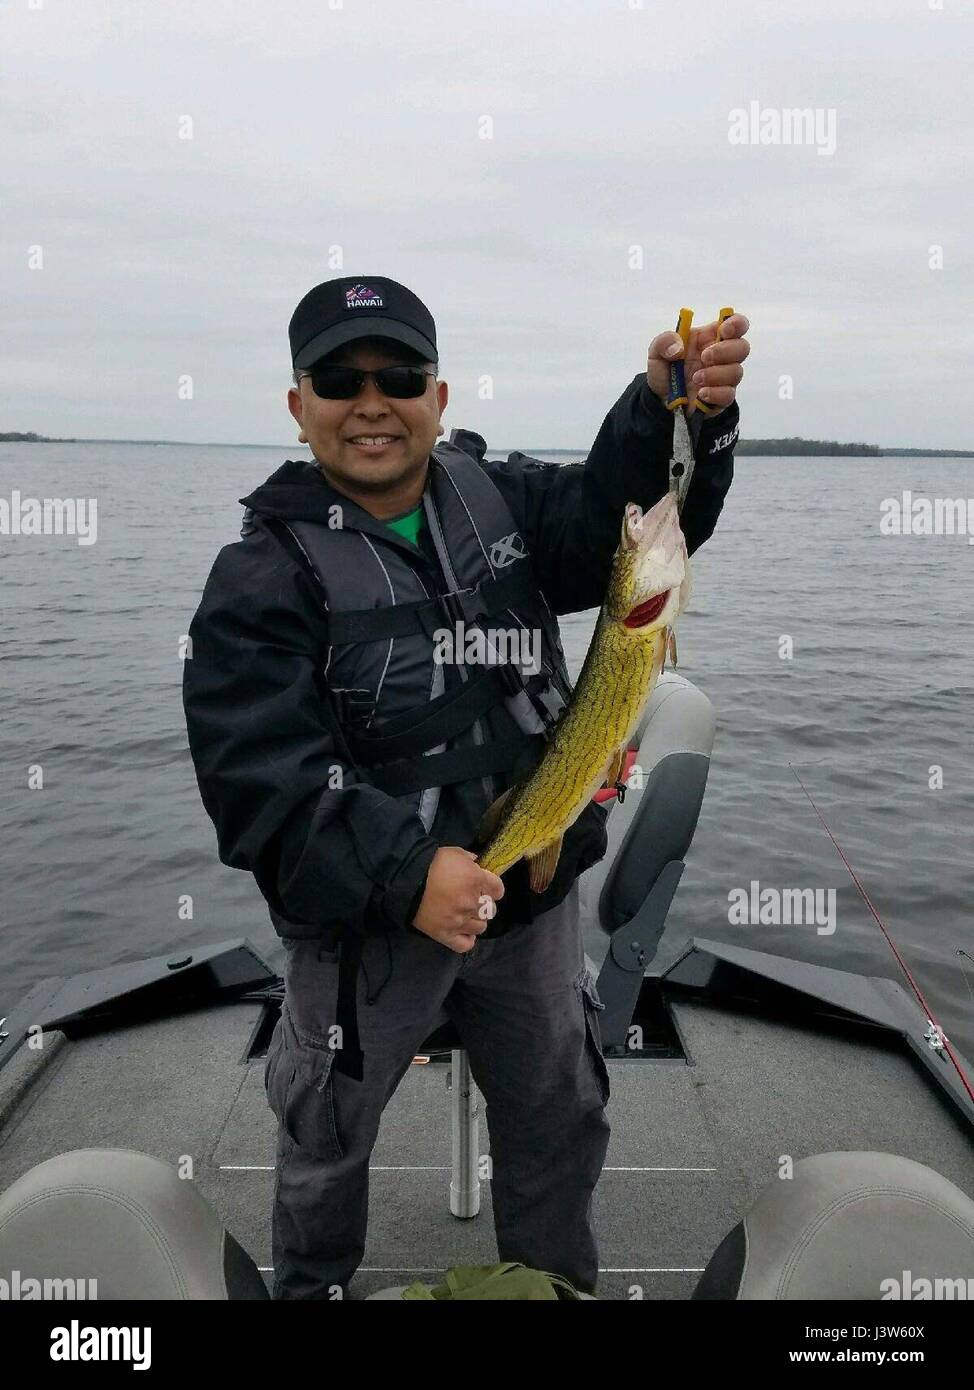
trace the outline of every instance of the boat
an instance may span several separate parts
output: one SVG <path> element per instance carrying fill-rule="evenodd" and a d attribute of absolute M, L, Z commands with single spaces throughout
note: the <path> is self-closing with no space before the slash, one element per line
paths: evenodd
<path fill-rule="evenodd" d="M 708 697 L 684 677 L 668 671 L 659 680 L 633 743 L 626 795 L 612 798 L 607 856 L 580 881 L 587 963 L 598 983 L 600 1037 L 611 1081 L 611 1142 L 593 1204 L 601 1264 L 597 1298 L 613 1300 L 884 1298 L 884 1278 L 953 1281 L 944 1297 L 974 1296 L 974 1104 L 970 1064 L 950 1044 L 908 985 L 741 947 L 681 926 L 678 889 L 704 799 L 716 719 Z M 270 1226 L 276 1127 L 264 1090 L 264 1057 L 282 1003 L 283 981 L 246 938 L 234 938 L 36 985 L 0 1026 L 0 1279 L 96 1277 L 99 1298 L 257 1299 L 271 1287 Z M 416 1281 L 436 1284 L 450 1266 L 496 1261 L 480 1102 L 461 1043 L 445 1020 L 428 1038 L 385 1112 L 371 1166 L 369 1244 L 350 1297 L 375 1298 Z"/>

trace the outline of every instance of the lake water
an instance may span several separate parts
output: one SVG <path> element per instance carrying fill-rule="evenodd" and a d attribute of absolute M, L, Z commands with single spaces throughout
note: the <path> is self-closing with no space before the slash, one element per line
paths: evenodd
<path fill-rule="evenodd" d="M 679 629 L 680 669 L 709 695 L 718 711 L 718 732 L 705 806 L 673 911 L 691 930 L 812 962 L 899 978 L 895 962 L 789 768 L 795 763 L 952 1040 L 974 1059 L 974 967 L 959 951 L 974 953 L 974 550 L 966 535 L 882 535 L 880 503 L 909 489 L 915 496 L 969 498 L 974 531 L 974 461 L 934 459 L 742 458 L 716 534 L 694 558 L 694 597 Z M 0 496 L 97 498 L 97 544 L 81 546 L 73 536 L 1 536 L 0 840 L 0 1017 L 43 976 L 76 972 L 235 936 L 247 936 L 275 962 L 281 959 L 264 904 L 250 876 L 221 866 L 189 758 L 180 697 L 180 646 L 217 550 L 239 536 L 239 499 L 281 464 L 283 450 L 200 446 L 0 444 Z M 753 882 L 764 887 L 836 889 L 836 927 L 729 925 L 728 894 Z M 592 612 L 562 620 L 573 676 L 580 668 L 596 614 Z M 178 916 L 181 896 L 192 895 L 193 920 Z M 30 768 L 43 770 L 43 789 L 29 788 Z"/>

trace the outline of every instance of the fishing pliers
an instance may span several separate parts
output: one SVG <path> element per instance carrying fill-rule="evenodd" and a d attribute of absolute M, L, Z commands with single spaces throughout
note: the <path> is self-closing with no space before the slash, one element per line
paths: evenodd
<path fill-rule="evenodd" d="M 672 456 L 669 467 L 670 489 L 676 494 L 678 511 L 682 512 L 694 467 L 694 453 L 685 409 L 689 403 L 685 374 L 685 356 L 669 365 L 669 388 L 665 403 L 668 409 L 674 413 L 674 426 Z M 688 345 L 694 311 L 688 308 L 681 308 L 676 329 L 682 341 L 685 353 Z M 735 312 L 731 307 L 723 307 L 718 313 L 716 341 L 720 340 L 722 323 Z M 707 415 L 715 410 L 697 397 L 695 408 Z"/>

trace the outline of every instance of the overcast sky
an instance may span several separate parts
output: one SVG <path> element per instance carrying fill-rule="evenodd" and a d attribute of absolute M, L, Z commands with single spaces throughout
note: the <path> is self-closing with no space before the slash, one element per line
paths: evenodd
<path fill-rule="evenodd" d="M 0 428 L 68 435 L 294 444 L 284 399 L 290 371 L 286 326 L 295 303 L 312 285 L 337 274 L 390 276 L 412 287 L 433 311 L 451 401 L 445 422 L 480 430 L 492 448 L 588 447 L 607 409 L 644 363 L 648 343 L 687 303 L 703 322 L 728 303 L 750 315 L 753 353 L 740 395 L 744 434 L 828 437 L 888 444 L 973 447 L 972 194 L 971 3 L 932 0 L 697 0 L 325 0 L 4 0 L 0 3 L 2 371 Z M 807 108 L 821 112 L 819 144 L 731 144 L 731 113 L 757 103 L 761 113 Z M 492 377 L 493 399 L 480 399 L 478 383 Z M 943 268 L 930 268 L 931 247 L 942 247 Z M 193 399 L 178 398 L 185 376 L 192 377 Z M 781 377 L 793 379 L 793 398 L 782 399 Z"/>

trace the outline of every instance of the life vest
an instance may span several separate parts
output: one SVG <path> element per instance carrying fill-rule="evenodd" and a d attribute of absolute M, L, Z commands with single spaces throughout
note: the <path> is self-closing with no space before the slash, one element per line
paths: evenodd
<path fill-rule="evenodd" d="M 315 577 L 326 609 L 328 653 L 324 673 L 353 763 L 362 776 L 387 793 L 411 804 L 427 829 L 446 843 L 468 843 L 489 803 L 539 761 L 548 735 L 572 691 L 556 620 L 537 583 L 526 544 L 502 495 L 479 465 L 486 443 L 472 432 L 454 430 L 449 442 L 433 449 L 421 505 L 448 591 L 436 594 L 428 567 L 414 563 L 421 550 L 387 527 L 363 529 L 356 522 L 357 507 L 342 508 L 341 527 L 305 520 L 281 521 Z M 449 679 L 441 659 L 445 633 L 467 642 L 460 655 L 484 656 L 491 630 L 511 636 L 493 644 L 493 656 L 516 660 L 457 661 Z M 443 788 L 451 789 L 439 825 Z"/>

